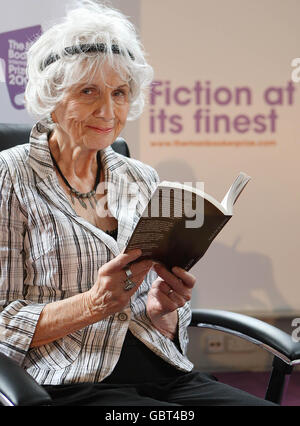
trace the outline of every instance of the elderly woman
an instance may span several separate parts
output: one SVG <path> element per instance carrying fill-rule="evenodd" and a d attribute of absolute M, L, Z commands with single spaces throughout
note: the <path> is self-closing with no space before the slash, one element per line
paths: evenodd
<path fill-rule="evenodd" d="M 1 310 L 0 327 L 0 350 L 23 366 L 40 384 L 44 385 L 57 405 L 154 405 L 259 404 L 259 400 L 223 385 L 195 371 L 186 356 L 187 329 L 190 319 L 189 299 L 196 279 L 191 274 L 179 268 L 169 271 L 161 265 L 153 265 L 153 261 L 140 261 L 141 250 L 124 253 L 124 249 L 142 212 L 158 182 L 157 173 L 150 167 L 136 160 L 123 157 L 112 150 L 111 145 L 120 133 L 128 119 L 136 118 L 142 112 L 145 89 L 152 79 L 152 68 L 147 64 L 133 25 L 119 12 L 87 0 L 84 7 L 72 10 L 62 22 L 44 33 L 33 45 L 28 54 L 28 83 L 26 91 L 26 108 L 39 120 L 32 130 L 29 143 L 8 150 L 0 154 L 1 191 L 0 196 L 1 222 L 0 287 Z"/>

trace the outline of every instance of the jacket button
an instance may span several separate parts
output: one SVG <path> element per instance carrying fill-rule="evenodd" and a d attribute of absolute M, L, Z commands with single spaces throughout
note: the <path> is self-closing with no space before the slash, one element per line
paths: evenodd
<path fill-rule="evenodd" d="M 126 313 L 123 312 L 118 314 L 118 319 L 121 321 L 126 321 L 128 317 Z"/>

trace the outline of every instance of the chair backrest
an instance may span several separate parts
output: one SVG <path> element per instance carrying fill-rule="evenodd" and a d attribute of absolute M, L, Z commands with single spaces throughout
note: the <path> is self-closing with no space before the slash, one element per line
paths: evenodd
<path fill-rule="evenodd" d="M 31 129 L 33 125 L 25 124 L 14 124 L 0 123 L 0 151 L 7 149 L 20 144 L 28 143 Z M 124 138 L 118 137 L 111 146 L 116 152 L 130 158 L 130 154 L 128 146 Z"/>

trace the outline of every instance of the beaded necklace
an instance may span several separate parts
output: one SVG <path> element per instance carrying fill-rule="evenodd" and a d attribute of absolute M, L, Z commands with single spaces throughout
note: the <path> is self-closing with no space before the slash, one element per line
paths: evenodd
<path fill-rule="evenodd" d="M 97 154 L 97 162 L 98 166 L 96 178 L 95 183 L 93 190 L 90 191 L 86 193 L 81 193 L 71 186 L 63 174 L 55 159 L 51 153 L 52 160 L 61 177 L 66 185 L 70 190 L 70 195 L 73 206 L 75 203 L 75 199 L 76 197 L 83 208 L 87 209 L 87 205 L 86 204 L 83 200 L 87 198 L 90 204 L 93 209 L 96 205 L 96 201 L 95 196 L 97 187 L 100 181 L 101 169 L 101 164 L 100 151 L 98 151 Z M 93 205 L 92 200 L 93 198 L 95 205 Z"/>

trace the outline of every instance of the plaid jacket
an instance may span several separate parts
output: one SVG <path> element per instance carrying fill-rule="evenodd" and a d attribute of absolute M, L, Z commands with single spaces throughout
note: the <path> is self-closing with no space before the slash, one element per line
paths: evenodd
<path fill-rule="evenodd" d="M 0 153 L 0 351 L 18 362 L 41 384 L 53 384 L 101 381 L 111 373 L 118 360 L 127 329 L 159 356 L 183 371 L 190 371 L 193 366 L 186 357 L 187 331 L 191 313 L 189 303 L 179 310 L 179 337 L 182 353 L 178 350 L 173 342 L 166 338 L 154 328 L 145 313 L 147 294 L 156 274 L 151 270 L 145 280 L 132 298 L 129 306 L 121 312 L 50 343 L 36 348 L 29 348 L 39 316 L 45 304 L 89 290 L 95 281 L 99 267 L 120 253 L 126 244 L 150 196 L 158 182 L 158 176 L 152 168 L 136 160 L 124 157 L 114 152 L 111 147 L 102 150 L 101 158 L 106 180 L 109 184 L 107 198 L 109 209 L 118 221 L 118 237 L 117 241 L 76 214 L 58 183 L 49 150 L 46 130 L 38 123 L 32 130 L 29 144 L 21 145 Z"/>

